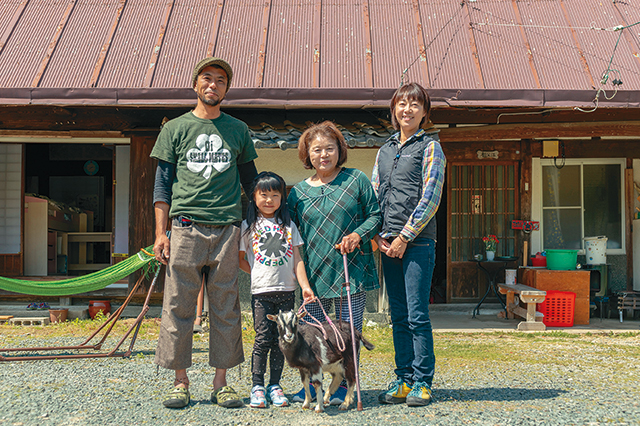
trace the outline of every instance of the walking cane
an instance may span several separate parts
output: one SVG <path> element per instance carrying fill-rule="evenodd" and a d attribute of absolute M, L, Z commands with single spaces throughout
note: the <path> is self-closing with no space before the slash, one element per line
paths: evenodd
<path fill-rule="evenodd" d="M 355 373 L 356 379 L 357 401 L 357 411 L 363 411 L 363 407 L 361 399 L 360 387 L 359 378 L 359 369 L 357 355 L 355 334 L 353 322 L 353 315 L 351 303 L 350 291 L 350 287 L 348 265 L 347 255 L 345 252 L 343 255 L 343 260 L 345 277 L 345 281 L 344 285 L 346 290 L 349 311 L 351 336 L 352 338 L 352 345 L 354 360 Z M 336 245 L 336 249 L 340 249 L 340 244 Z"/>

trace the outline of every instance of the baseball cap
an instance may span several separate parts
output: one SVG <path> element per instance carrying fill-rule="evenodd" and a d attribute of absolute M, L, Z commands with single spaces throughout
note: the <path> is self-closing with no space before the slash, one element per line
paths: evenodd
<path fill-rule="evenodd" d="M 227 92 L 231 84 L 233 73 L 231 66 L 224 60 L 219 58 L 213 57 L 208 57 L 201 60 L 195 67 L 193 71 L 192 80 L 192 86 L 195 86 L 198 76 L 202 71 L 206 67 L 215 65 L 220 67 L 226 72 L 228 80 Z"/>

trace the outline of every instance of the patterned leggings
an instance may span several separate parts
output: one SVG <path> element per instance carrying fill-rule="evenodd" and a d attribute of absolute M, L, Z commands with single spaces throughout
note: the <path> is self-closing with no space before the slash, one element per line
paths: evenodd
<path fill-rule="evenodd" d="M 269 384 L 279 384 L 284 364 L 284 357 L 278 345 L 278 332 L 276 323 L 267 318 L 267 314 L 277 315 L 279 310 L 288 311 L 294 309 L 295 293 L 292 291 L 288 292 L 276 292 L 256 294 L 252 296 L 252 307 L 254 323 L 254 328 L 256 333 L 252 356 L 252 378 L 253 386 L 259 385 L 264 387 L 264 376 L 266 372 L 267 358 L 270 357 L 270 379 Z"/>
<path fill-rule="evenodd" d="M 321 304 L 325 312 L 329 312 L 334 304 L 336 307 L 336 320 L 343 320 L 349 323 L 349 315 L 348 298 L 345 296 L 341 298 L 319 298 Z M 362 332 L 363 316 L 366 304 L 366 293 L 365 291 L 351 295 L 351 301 L 353 317 L 353 324 L 355 329 Z M 323 313 L 318 302 L 314 302 L 305 306 L 309 314 L 321 322 L 325 321 Z M 305 317 L 302 319 L 307 322 L 314 323 L 313 319 Z M 342 304 L 340 305 L 342 299 Z"/>

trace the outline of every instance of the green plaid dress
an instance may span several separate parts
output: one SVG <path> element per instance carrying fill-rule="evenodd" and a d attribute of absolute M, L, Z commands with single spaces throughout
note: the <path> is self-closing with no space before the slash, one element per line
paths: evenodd
<path fill-rule="evenodd" d="M 303 181 L 297 184 L 291 189 L 288 200 L 291 217 L 296 224 L 305 242 L 303 257 L 309 281 L 316 296 L 322 298 L 341 297 L 342 286 L 345 281 L 342 254 L 333 247 L 345 236 L 355 231 L 362 239 L 361 250 L 356 250 L 348 255 L 348 260 L 351 290 L 352 294 L 380 287 L 372 251 L 371 240 L 380 229 L 381 223 L 381 215 L 377 199 L 370 182 L 364 173 L 356 169 L 343 168 L 331 183 L 316 188 Z"/>

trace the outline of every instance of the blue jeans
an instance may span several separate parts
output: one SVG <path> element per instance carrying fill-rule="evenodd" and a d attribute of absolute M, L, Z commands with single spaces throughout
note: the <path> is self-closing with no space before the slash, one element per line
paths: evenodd
<path fill-rule="evenodd" d="M 435 240 L 426 238 L 419 238 L 409 243 L 402 259 L 388 257 L 382 253 L 382 261 L 393 327 L 393 340 L 395 352 L 396 375 L 407 382 L 422 381 L 431 386 L 433 379 L 435 367 L 435 360 L 432 327 L 429 315 L 429 304 L 432 276 L 435 263 Z"/>

